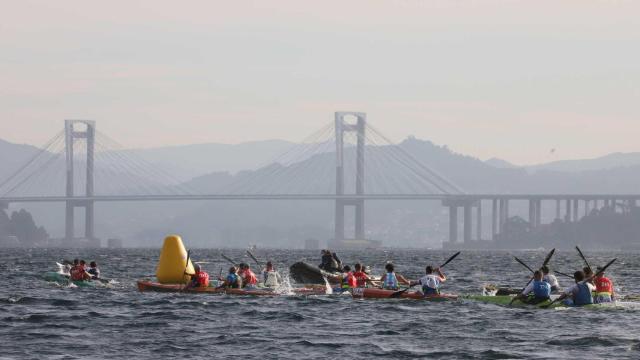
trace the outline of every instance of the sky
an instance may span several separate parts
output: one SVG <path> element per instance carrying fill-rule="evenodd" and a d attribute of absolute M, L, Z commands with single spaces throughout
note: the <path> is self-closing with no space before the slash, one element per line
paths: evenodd
<path fill-rule="evenodd" d="M 640 1 L 408 1 L 188 1 L 0 1 L 0 138 L 17 143 L 43 144 L 63 127 L 63 119 L 95 119 L 99 130 L 129 148 L 212 142 L 235 143 L 267 139 L 302 140 L 331 121 L 335 111 L 365 111 L 369 122 L 396 142 L 413 135 L 483 159 L 498 157 L 522 165 L 564 159 L 597 157 L 612 152 L 639 152 L 640 116 Z"/>

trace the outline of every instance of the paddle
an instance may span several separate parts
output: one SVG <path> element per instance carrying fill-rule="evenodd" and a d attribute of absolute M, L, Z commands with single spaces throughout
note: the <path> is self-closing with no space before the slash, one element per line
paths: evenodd
<path fill-rule="evenodd" d="M 262 267 L 262 265 L 258 260 L 251 252 L 251 251 L 248 250 L 246 251 L 247 253 L 254 261 L 261 269 Z"/>
<path fill-rule="evenodd" d="M 575 247 L 579 254 L 581 258 L 582 258 L 590 272 L 593 273 L 593 271 L 589 263 L 579 247 L 577 246 Z"/>
<path fill-rule="evenodd" d="M 223 254 L 221 254 L 222 257 L 234 266 L 235 266 L 239 263 L 237 262 L 232 259 L 228 257 Z"/>
<path fill-rule="evenodd" d="M 515 260 L 525 267 L 526 268 L 532 273 L 534 273 L 534 270 L 530 267 L 517 257 L 514 256 Z"/>
<path fill-rule="evenodd" d="M 554 270 L 555 273 L 559 275 L 566 276 L 564 277 L 572 278 L 573 280 L 573 276 L 565 273 L 560 272 L 556 270 Z"/>
<path fill-rule="evenodd" d="M 419 284 L 420 283 L 416 283 L 402 290 L 397 291 L 393 293 L 388 297 L 393 298 L 397 298 L 401 296 L 404 293 L 413 287 Z M 446 265 L 458 256 L 461 252 L 459 251 L 453 255 L 444 263 L 439 267 L 440 269 Z"/>
<path fill-rule="evenodd" d="M 588 281 L 592 278 L 594 278 L 605 272 L 605 270 L 617 260 L 617 258 L 615 258 L 612 260 L 603 267 L 595 274 L 588 278 L 581 281 L 581 283 L 584 283 Z M 549 307 L 558 301 L 562 299 L 566 298 L 566 296 L 560 296 L 547 305 L 541 306 L 543 308 L 547 308 Z"/>
<path fill-rule="evenodd" d="M 190 256 L 190 250 L 188 250 L 187 253 L 187 257 L 185 267 L 183 274 L 190 275 L 192 275 L 187 273 L 187 269 L 189 264 Z M 187 288 L 188 284 L 187 282 L 184 287 L 181 290 L 181 292 L 185 290 Z"/>
<path fill-rule="evenodd" d="M 545 259 L 541 268 L 547 265 L 555 252 L 555 248 L 553 248 L 548 254 L 545 258 Z M 523 290 L 533 281 L 534 277 L 532 276 L 523 289 Z"/>

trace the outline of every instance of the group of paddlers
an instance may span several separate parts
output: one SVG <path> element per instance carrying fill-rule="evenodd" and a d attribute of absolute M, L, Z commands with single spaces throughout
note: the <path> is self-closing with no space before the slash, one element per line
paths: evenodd
<path fill-rule="evenodd" d="M 250 265 L 245 263 L 241 263 L 237 266 L 231 266 L 226 277 L 218 276 L 219 283 L 218 288 L 235 288 L 239 289 L 254 290 L 260 287 L 273 289 L 277 288 L 282 281 L 280 274 L 275 269 L 271 261 L 269 261 L 261 272 L 259 277 L 253 272 Z M 209 274 L 202 269 L 197 262 L 194 266 L 194 274 L 186 273 L 191 277 L 191 281 L 187 285 L 187 287 L 210 287 Z"/>
<path fill-rule="evenodd" d="M 554 301 L 563 301 L 566 305 L 579 306 L 596 303 L 602 303 L 615 301 L 615 293 L 613 283 L 605 274 L 606 268 L 613 263 L 615 259 L 602 267 L 598 267 L 594 273 L 580 250 L 578 249 L 587 266 L 573 274 L 574 284 L 563 290 L 560 285 L 556 276 L 552 273 L 548 263 L 556 249 L 552 249 L 542 266 L 537 270 L 533 270 L 516 257 L 516 260 L 533 272 L 532 278 L 519 295 L 515 297 L 512 302 L 521 301 L 531 304 L 539 304 L 546 301 L 551 301 L 551 294 L 560 294 Z M 344 265 L 335 253 L 328 250 L 322 250 L 322 262 L 318 268 L 329 273 L 333 280 L 339 283 L 338 287 L 333 290 L 348 291 L 354 288 L 375 287 L 387 290 L 398 291 L 403 284 L 408 288 L 420 285 L 418 292 L 425 296 L 431 296 L 439 294 L 440 287 L 447 279 L 441 268 L 455 258 L 459 252 L 452 256 L 441 267 L 426 266 L 424 276 L 416 280 L 410 280 L 395 272 L 394 265 L 390 263 L 385 264 L 385 273 L 378 279 L 371 276 L 368 268 L 357 262 L 352 269 L 350 265 Z M 260 288 L 276 289 L 281 282 L 281 278 L 271 262 L 267 262 L 259 278 L 251 269 L 249 264 L 243 263 L 231 267 L 226 277 L 219 276 L 219 288 L 241 288 L 249 290 Z M 201 269 L 200 264 L 195 264 L 189 287 L 204 287 L 209 286 L 209 275 Z"/>
<path fill-rule="evenodd" d="M 541 268 L 533 272 L 533 276 L 530 281 L 520 294 L 514 298 L 511 302 L 520 301 L 531 304 L 539 304 L 551 300 L 551 294 L 560 294 L 553 302 L 558 302 L 560 301 L 569 306 L 580 306 L 598 303 L 607 303 L 615 301 L 615 292 L 612 280 L 605 276 L 605 271 L 616 259 L 611 260 L 607 265 L 601 267 L 597 267 L 595 274 L 581 250 L 576 245 L 576 248 L 586 265 L 582 270 L 575 271 L 572 276 L 575 283 L 563 290 L 562 290 L 555 275 L 551 274 L 547 264 L 556 249 L 554 249 L 550 252 Z M 526 266 L 520 259 L 516 258 L 519 263 Z"/>
<path fill-rule="evenodd" d="M 69 276 L 72 281 L 85 281 L 98 280 L 100 277 L 100 271 L 95 261 L 90 262 L 89 266 L 87 269 L 86 260 L 74 259 L 69 270 Z"/>

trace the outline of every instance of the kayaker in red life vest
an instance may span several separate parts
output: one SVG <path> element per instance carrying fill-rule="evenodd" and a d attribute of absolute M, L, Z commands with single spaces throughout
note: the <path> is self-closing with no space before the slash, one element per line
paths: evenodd
<path fill-rule="evenodd" d="M 611 302 L 615 301 L 615 296 L 613 282 L 609 278 L 605 277 L 604 271 L 596 277 L 594 282 L 596 289 L 596 295 L 594 299 L 594 303 L 598 303 Z M 601 271 L 601 267 L 597 267 L 597 272 Z"/>
<path fill-rule="evenodd" d="M 363 268 L 361 264 L 360 263 L 356 263 L 354 267 L 355 267 L 355 271 L 353 274 L 356 280 L 356 283 L 357 287 L 366 287 L 367 282 L 368 283 L 375 286 L 375 284 L 370 278 L 363 270 Z"/>
<path fill-rule="evenodd" d="M 258 280 L 255 274 L 250 268 L 250 265 L 241 262 L 240 266 L 240 270 L 239 274 L 242 278 L 245 290 L 246 289 L 256 289 Z"/>
<path fill-rule="evenodd" d="M 357 282 L 355 277 L 349 265 L 345 265 L 343 268 L 343 273 L 341 277 L 340 278 L 340 286 L 342 290 L 347 290 L 351 288 L 356 288 L 357 286 Z"/>
<path fill-rule="evenodd" d="M 188 288 L 207 287 L 209 286 L 209 274 L 201 269 L 201 266 L 198 264 L 194 264 L 194 268 L 195 272 L 194 274 L 186 274 L 191 276 L 191 281 L 187 285 Z"/>
<path fill-rule="evenodd" d="M 91 280 L 91 276 L 86 270 L 86 262 L 83 260 L 74 259 L 74 266 L 70 269 L 69 274 L 70 272 L 70 279 L 73 281 L 78 281 Z"/>

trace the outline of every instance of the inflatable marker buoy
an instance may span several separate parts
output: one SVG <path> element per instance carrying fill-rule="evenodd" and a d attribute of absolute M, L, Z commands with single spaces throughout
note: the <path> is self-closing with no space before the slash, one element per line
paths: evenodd
<path fill-rule="evenodd" d="M 191 278 L 184 274 L 186 266 L 186 272 L 193 274 L 194 272 L 193 265 L 190 259 L 188 265 L 186 264 L 187 258 L 187 252 L 179 235 L 170 235 L 165 238 L 161 252 L 157 268 L 156 275 L 159 283 L 166 284 L 173 284 L 186 283 Z"/>

